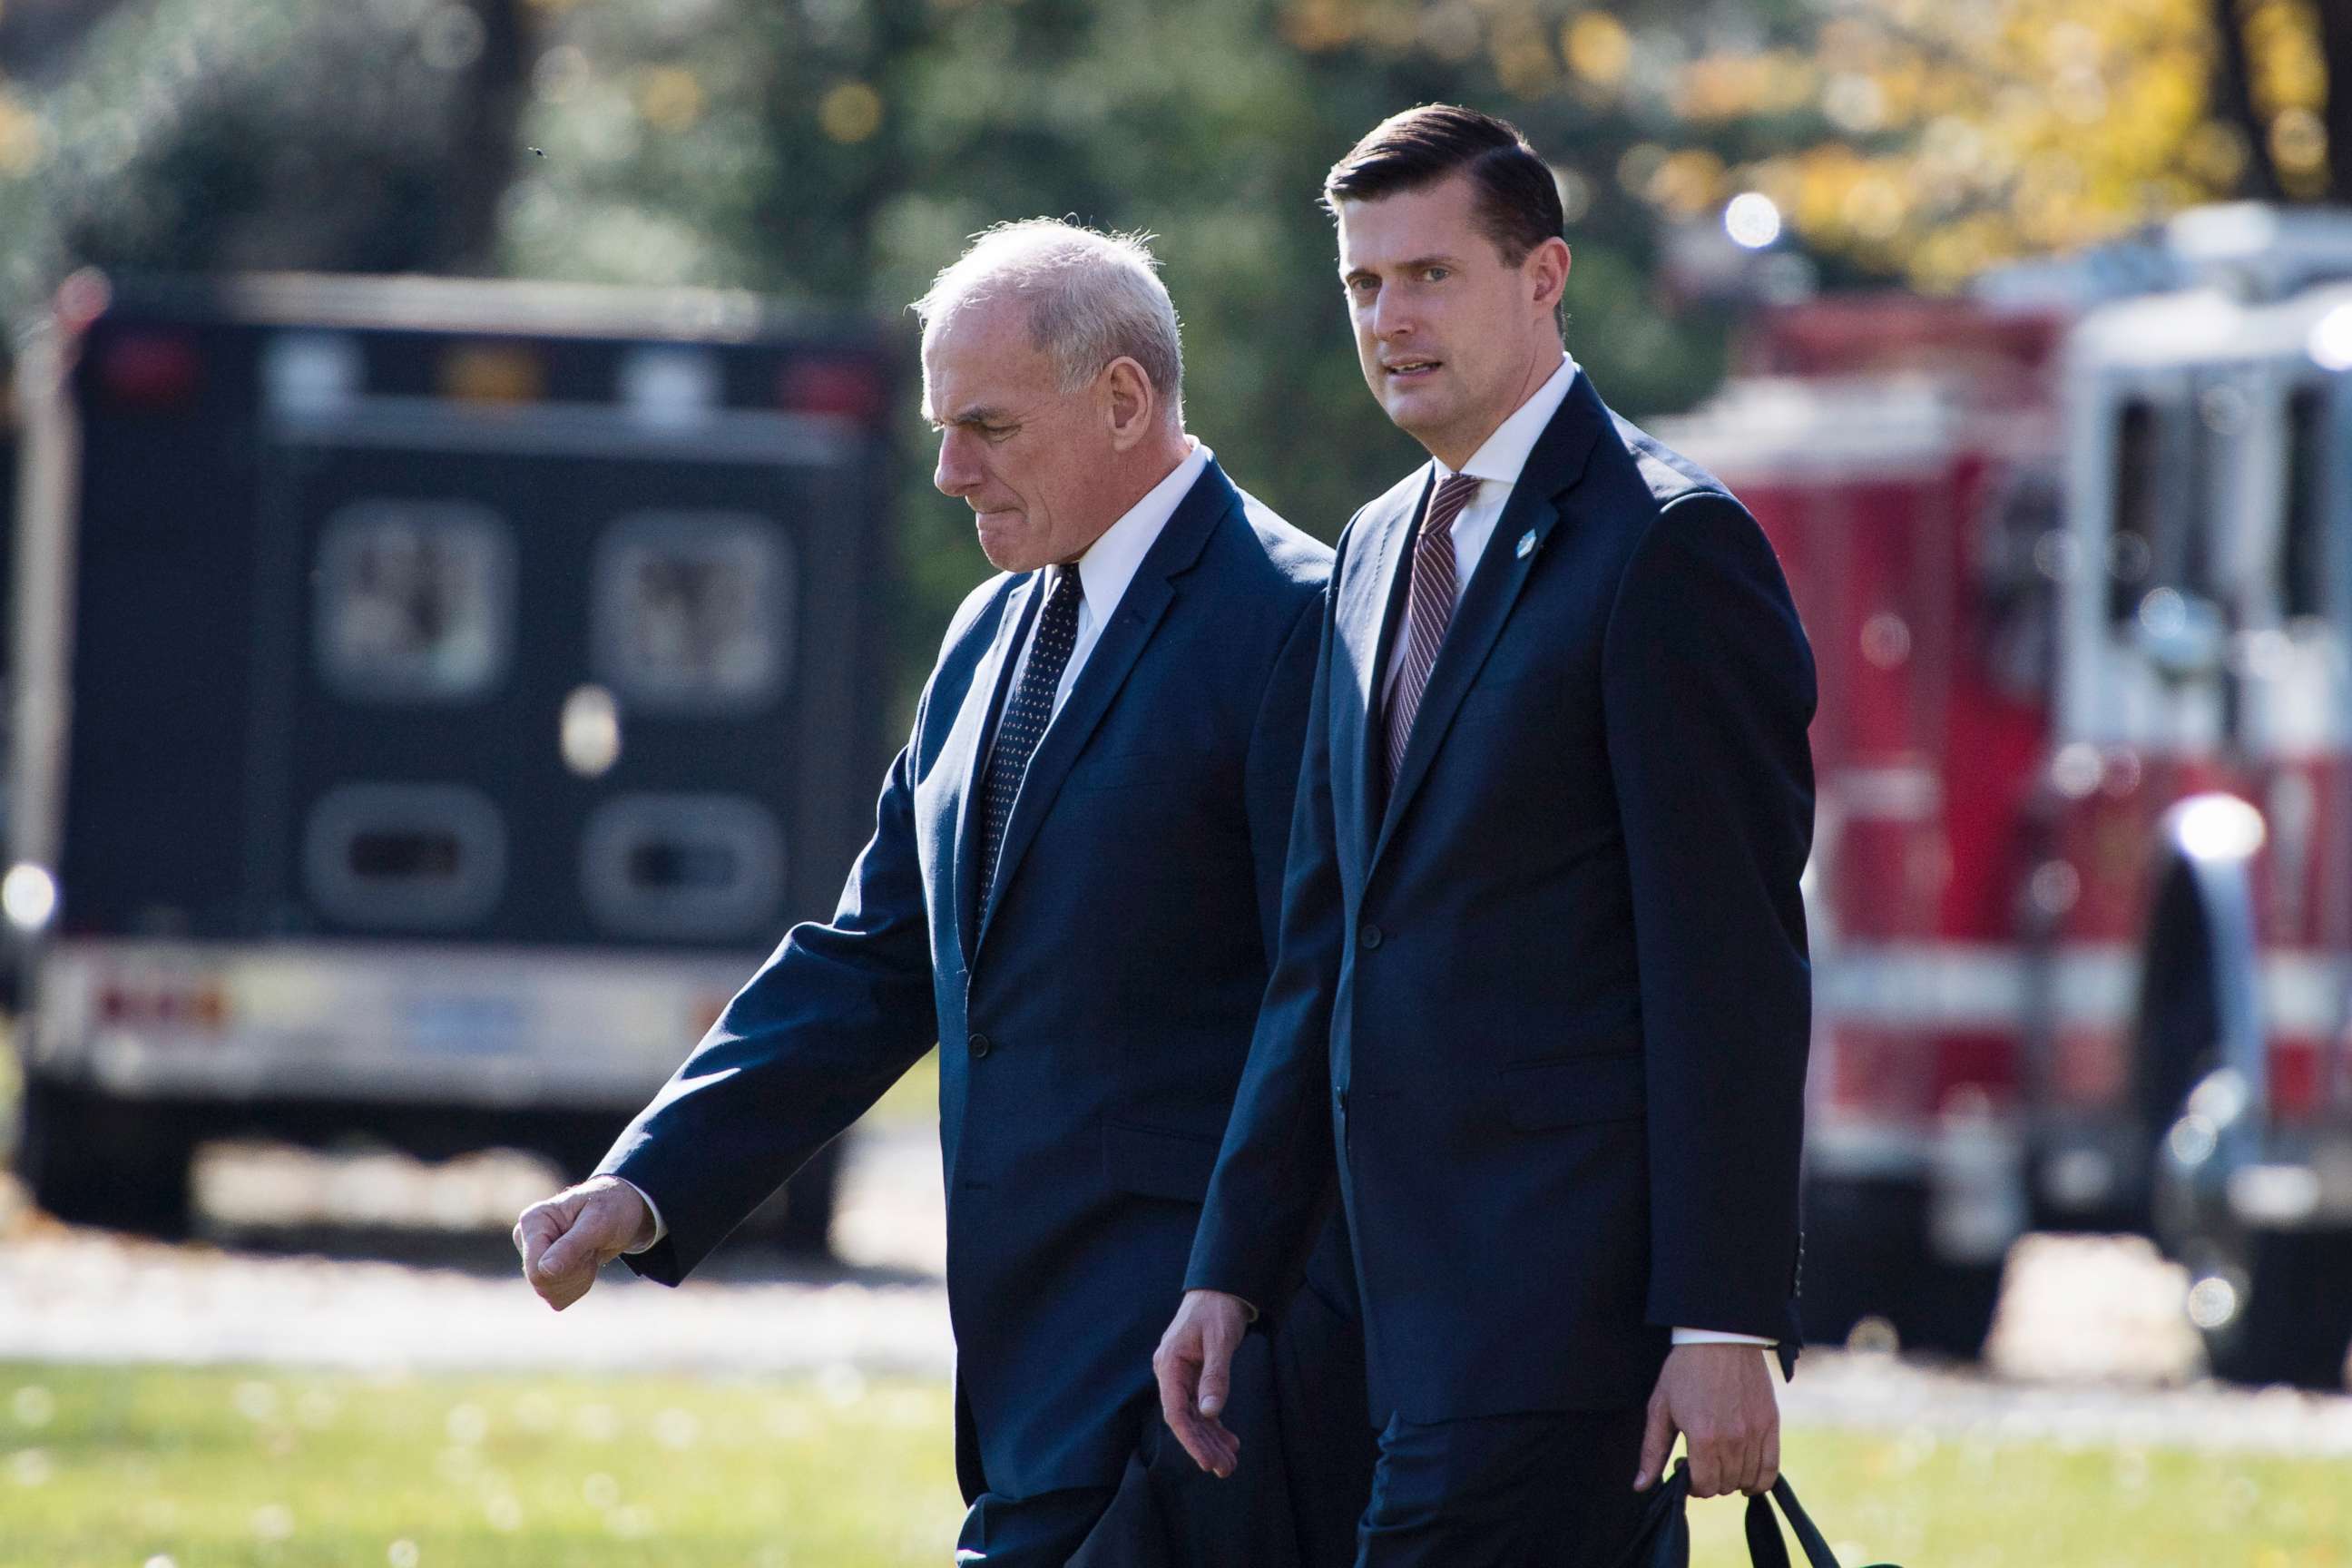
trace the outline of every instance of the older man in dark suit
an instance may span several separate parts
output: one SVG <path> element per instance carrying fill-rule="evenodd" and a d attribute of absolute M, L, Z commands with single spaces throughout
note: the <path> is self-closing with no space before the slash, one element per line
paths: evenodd
<path fill-rule="evenodd" d="M 1362 1374 L 1349 1268 L 1338 1243 L 1287 1309 L 1284 1333 L 1248 1347 L 1245 1375 L 1259 1392 L 1267 1475 L 1238 1489 L 1202 1476 L 1163 1433 L 1147 1362 L 1178 1296 L 1188 1249 L 1268 974 L 1328 552 L 1237 490 L 1181 421 L 1177 320 L 1140 243 L 1039 221 L 992 230 L 922 300 L 926 412 L 940 436 L 937 486 L 971 506 L 984 553 L 1003 570 L 958 610 L 880 798 L 877 827 L 830 921 L 796 927 L 586 1184 L 524 1214 L 516 1233 L 530 1281 L 559 1308 L 586 1289 L 598 1263 L 620 1253 L 647 1277 L 675 1284 L 765 1196 L 939 1040 L 950 1302 L 959 1350 L 956 1461 L 969 1509 L 958 1560 L 1001 1565 L 1343 1562 L 1370 1478 L 1370 1440 L 1329 1442 L 1360 1428 Z"/>
<path fill-rule="evenodd" d="M 1695 1492 L 1763 1489 L 1778 1469 L 1777 1405 L 1764 1346 L 1793 1346 L 1798 1175 L 1810 988 L 1799 880 L 1811 840 L 1811 655 L 1773 555 L 1752 519 L 1713 479 L 1611 414 L 1562 346 L 1557 317 L 1570 263 L 1551 172 L 1509 125 L 1468 110 L 1433 106 L 1384 122 L 1333 170 L 1326 189 L 1364 374 L 1388 413 L 1433 459 L 1360 512 L 1341 539 L 1310 714 L 1278 962 L 1189 1269 L 1190 1291 L 1157 1356 L 1167 1418 L 1205 1466 L 1247 1473 L 1222 1421 L 1243 1408 L 1224 1363 L 1253 1306 L 1279 1321 L 1277 1283 L 1313 1235 L 1319 1194 L 1337 1184 L 1358 1256 L 1381 1458 L 1360 1541 L 1365 1568 L 1607 1564 L 1622 1548 L 1678 1430 L 1688 1436 Z"/>

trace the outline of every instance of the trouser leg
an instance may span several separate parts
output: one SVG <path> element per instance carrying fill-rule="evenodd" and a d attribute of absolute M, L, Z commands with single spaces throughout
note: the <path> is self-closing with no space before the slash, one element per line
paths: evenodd
<path fill-rule="evenodd" d="M 1112 1499 L 1113 1488 L 1079 1488 L 1015 1500 L 985 1491 L 971 1501 L 958 1540 L 955 1560 L 958 1564 L 986 1564 L 986 1568 L 1064 1568 L 1094 1528 Z"/>
<path fill-rule="evenodd" d="M 1367 1371 L 1355 1273 L 1343 1226 L 1334 1222 L 1307 1268 L 1305 1283 L 1288 1304 L 1272 1336 L 1282 1444 L 1299 1546 L 1299 1560 L 1309 1568 L 1346 1568 L 1356 1561 L 1358 1527 L 1368 1503 L 1379 1444 L 1368 1410 Z"/>
<path fill-rule="evenodd" d="M 1392 1420 L 1381 1433 L 1372 1495 L 1359 1534 L 1359 1568 L 1609 1568 L 1638 1527 L 1646 1499 L 1631 1489 L 1638 1465 L 1645 1411 L 1638 1407 L 1614 1412 L 1547 1412 L 1422 1424 Z"/>

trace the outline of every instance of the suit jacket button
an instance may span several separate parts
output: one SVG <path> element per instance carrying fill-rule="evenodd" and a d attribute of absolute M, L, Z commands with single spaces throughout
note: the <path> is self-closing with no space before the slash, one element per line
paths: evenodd
<path fill-rule="evenodd" d="M 984 1058 L 989 1055 L 992 1048 L 992 1043 L 984 1034 L 975 1032 L 969 1037 L 968 1045 L 971 1056 L 975 1058 Z"/>
<path fill-rule="evenodd" d="M 1366 950 L 1378 950 L 1384 939 L 1382 930 L 1376 923 L 1365 922 L 1360 931 L 1360 945 Z"/>

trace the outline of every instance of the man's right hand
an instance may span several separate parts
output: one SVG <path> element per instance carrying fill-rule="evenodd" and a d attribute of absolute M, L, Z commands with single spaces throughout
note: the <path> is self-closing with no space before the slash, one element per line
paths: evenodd
<path fill-rule="evenodd" d="M 645 1199 L 632 1184 L 610 1174 L 593 1177 L 530 1207 L 520 1215 L 512 1233 L 526 1279 L 540 1297 L 560 1312 L 589 1291 L 598 1269 L 614 1258 L 650 1240 L 656 1223 Z"/>
<path fill-rule="evenodd" d="M 1215 1290 L 1189 1289 L 1152 1359 L 1166 1423 L 1198 1466 L 1222 1478 L 1229 1478 L 1236 1468 L 1240 1441 L 1219 1419 L 1228 1394 L 1231 1362 L 1250 1321 L 1251 1311 L 1241 1298 Z"/>

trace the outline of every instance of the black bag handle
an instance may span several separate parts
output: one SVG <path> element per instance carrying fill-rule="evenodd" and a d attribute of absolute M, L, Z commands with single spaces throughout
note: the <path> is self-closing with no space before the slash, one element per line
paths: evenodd
<path fill-rule="evenodd" d="M 1690 1542 L 1685 1507 L 1688 1487 L 1687 1462 L 1678 1460 L 1672 1474 L 1659 1484 L 1652 1493 L 1635 1535 L 1618 1560 L 1614 1568 L 1689 1568 Z"/>
<path fill-rule="evenodd" d="M 1810 1568 L 1841 1568 L 1824 1537 L 1804 1510 L 1787 1478 L 1779 1478 L 1769 1494 L 1749 1498 L 1745 1518 L 1745 1531 L 1752 1568 L 1791 1568 L 1790 1559 L 1773 1514 L 1775 1502 L 1795 1534 Z M 1634 1540 L 1619 1561 L 1619 1568 L 1690 1568 L 1690 1539 L 1685 1509 L 1689 1487 L 1686 1459 L 1677 1461 L 1674 1473 L 1653 1494 Z"/>

